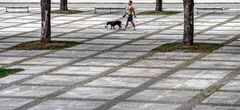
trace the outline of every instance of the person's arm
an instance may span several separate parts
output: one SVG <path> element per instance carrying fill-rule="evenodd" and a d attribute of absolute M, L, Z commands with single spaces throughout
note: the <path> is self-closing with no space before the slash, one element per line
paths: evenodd
<path fill-rule="evenodd" d="M 135 9 L 133 7 L 133 14 L 136 19 Z"/>

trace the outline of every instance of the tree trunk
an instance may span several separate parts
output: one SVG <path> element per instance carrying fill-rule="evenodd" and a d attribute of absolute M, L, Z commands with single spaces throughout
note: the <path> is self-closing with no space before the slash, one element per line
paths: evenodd
<path fill-rule="evenodd" d="M 42 23 L 41 32 L 41 42 L 47 43 L 51 42 L 51 13 L 50 15 L 51 9 L 51 0 L 41 0 L 41 25 Z"/>
<path fill-rule="evenodd" d="M 162 0 L 156 0 L 156 7 L 155 11 L 163 11 L 162 2 Z"/>
<path fill-rule="evenodd" d="M 67 1 L 68 0 L 61 0 L 60 3 L 60 10 L 68 10 Z"/>
<path fill-rule="evenodd" d="M 184 32 L 183 39 L 183 43 L 190 45 L 193 45 L 194 31 L 194 0 L 183 0 L 184 10 Z"/>

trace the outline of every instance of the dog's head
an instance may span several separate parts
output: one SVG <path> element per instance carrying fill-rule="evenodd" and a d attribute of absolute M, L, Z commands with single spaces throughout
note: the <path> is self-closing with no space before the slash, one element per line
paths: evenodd
<path fill-rule="evenodd" d="M 105 28 L 109 27 L 107 26 L 110 25 L 111 23 L 109 20 L 106 24 Z"/>

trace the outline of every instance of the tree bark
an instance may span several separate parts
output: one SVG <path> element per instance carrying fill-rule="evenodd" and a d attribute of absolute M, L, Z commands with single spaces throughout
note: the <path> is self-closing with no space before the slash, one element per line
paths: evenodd
<path fill-rule="evenodd" d="M 64 11 L 68 10 L 68 6 L 66 5 L 68 5 L 68 1 L 66 0 L 61 0 L 60 3 L 60 10 L 66 10 Z"/>
<path fill-rule="evenodd" d="M 156 6 L 155 11 L 163 11 L 162 2 L 162 0 L 156 0 Z"/>
<path fill-rule="evenodd" d="M 42 25 L 41 30 L 41 42 L 46 43 L 52 42 L 51 41 L 51 13 L 50 15 L 51 11 L 51 0 L 41 0 L 41 27 Z"/>
<path fill-rule="evenodd" d="M 194 0 L 183 0 L 184 10 L 184 29 L 183 42 L 184 44 L 193 45 L 194 43 L 193 44 L 194 36 Z"/>

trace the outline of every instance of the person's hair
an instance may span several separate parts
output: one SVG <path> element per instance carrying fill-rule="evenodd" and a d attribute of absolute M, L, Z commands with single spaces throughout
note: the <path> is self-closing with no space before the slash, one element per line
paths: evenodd
<path fill-rule="evenodd" d="M 132 0 L 128 1 L 132 4 L 133 3 Z"/>

